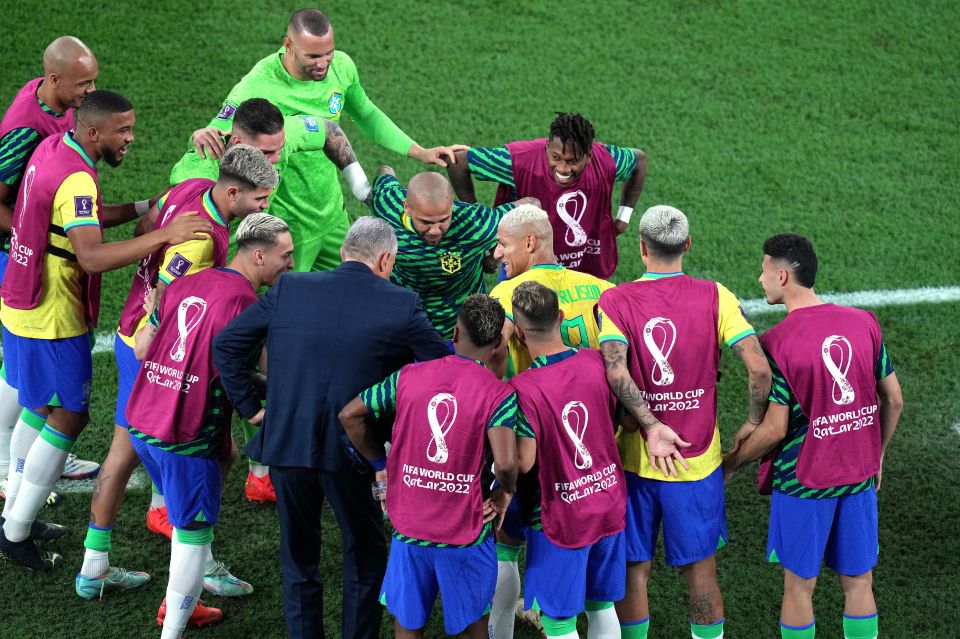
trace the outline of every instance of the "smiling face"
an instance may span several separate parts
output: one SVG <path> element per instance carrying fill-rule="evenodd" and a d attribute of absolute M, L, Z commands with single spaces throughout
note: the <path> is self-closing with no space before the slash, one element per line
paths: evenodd
<path fill-rule="evenodd" d="M 321 81 L 325 79 L 334 56 L 334 33 L 332 25 L 325 35 L 319 36 L 312 35 L 301 31 L 289 31 L 284 40 L 284 45 L 292 63 L 287 69 L 298 79 L 303 80 Z"/>
<path fill-rule="evenodd" d="M 773 305 L 782 303 L 783 297 L 783 287 L 788 278 L 787 272 L 781 260 L 776 260 L 768 255 L 764 255 L 762 263 L 761 273 L 758 280 L 764 291 L 767 303 Z"/>
<path fill-rule="evenodd" d="M 498 228 L 497 239 L 497 244 L 494 251 L 494 257 L 504 265 L 505 275 L 508 280 L 529 270 L 531 253 L 527 248 L 531 241 L 531 235 L 518 236 L 506 231 L 502 225 Z"/>
<path fill-rule="evenodd" d="M 574 183 L 589 163 L 592 157 L 591 151 L 578 156 L 574 145 L 568 142 L 565 146 L 558 137 L 551 137 L 546 144 L 546 153 L 553 180 L 560 186 L 568 186 Z"/>
<path fill-rule="evenodd" d="M 120 165 L 126 154 L 127 148 L 134 140 L 134 127 L 135 121 L 134 110 L 111 114 L 103 119 L 102 123 L 96 127 L 96 142 L 99 153 L 110 166 L 115 167 Z"/>
<path fill-rule="evenodd" d="M 78 108 L 84 97 L 89 93 L 95 90 L 95 82 L 98 76 L 98 63 L 92 53 L 77 58 L 64 67 L 61 74 L 51 73 L 49 78 L 55 90 L 58 99 L 67 106 L 73 108 Z"/>
<path fill-rule="evenodd" d="M 280 275 L 294 268 L 293 252 L 294 248 L 291 233 L 286 232 L 278 234 L 276 244 L 259 252 L 262 263 L 263 283 L 269 286 L 274 284 Z"/>

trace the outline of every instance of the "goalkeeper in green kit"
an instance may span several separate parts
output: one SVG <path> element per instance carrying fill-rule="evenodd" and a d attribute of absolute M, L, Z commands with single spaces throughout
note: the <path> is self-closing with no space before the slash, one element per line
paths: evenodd
<path fill-rule="evenodd" d="M 369 99 L 360 83 L 355 64 L 347 54 L 334 48 L 334 29 L 326 15 L 317 9 L 300 9 L 291 16 L 282 49 L 259 62 L 230 92 L 220 111 L 207 128 L 194 133 L 193 141 L 201 155 L 208 153 L 218 157 L 225 149 L 221 133 L 229 130 L 238 105 L 250 97 L 262 97 L 275 104 L 285 116 L 304 116 L 339 121 L 343 114 L 349 116 L 363 133 L 383 147 L 430 164 L 442 166 L 455 161 L 454 152 L 469 148 L 459 145 L 426 149 L 417 144 L 398 127 Z M 269 211 L 288 223 L 299 254 L 295 259 L 297 271 L 330 270 L 340 264 L 340 246 L 349 226 L 335 168 L 323 152 L 303 151 L 289 154 L 280 167 L 282 177 Z M 360 165 L 356 163 L 342 170 L 357 199 L 365 200 L 369 185 Z"/>

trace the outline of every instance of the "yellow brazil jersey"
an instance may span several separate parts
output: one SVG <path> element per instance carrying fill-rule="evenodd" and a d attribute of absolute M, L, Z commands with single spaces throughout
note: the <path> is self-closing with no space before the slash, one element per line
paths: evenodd
<path fill-rule="evenodd" d="M 514 278 L 501 282 L 491 291 L 491 296 L 501 302 L 508 319 L 512 320 L 512 295 L 517 286 L 526 281 L 535 281 L 557 292 L 560 309 L 565 317 L 561 328 L 563 340 L 568 346 L 598 348 L 599 330 L 595 314 L 595 308 L 602 292 L 613 287 L 611 283 L 588 274 L 568 269 L 556 264 L 545 264 L 535 266 Z M 527 348 L 514 335 L 509 342 L 507 378 L 525 371 L 532 364 Z"/>
<path fill-rule="evenodd" d="M 688 471 L 677 465 L 678 477 L 664 477 L 662 472 L 650 465 L 646 442 L 640 433 L 622 431 L 618 434 L 618 438 L 624 471 L 635 473 L 642 477 L 667 481 L 693 481 L 706 478 L 723 463 L 719 430 L 715 425 L 713 438 L 707 450 L 699 456 L 685 458 L 690 467 Z M 718 297 L 718 340 L 730 347 L 745 337 L 756 333 L 741 311 L 740 304 L 736 296 L 721 284 L 717 283 Z M 598 311 L 601 327 L 599 341 L 620 341 L 632 346 L 622 332 L 608 317 L 604 317 L 601 305 Z M 647 281 L 681 274 L 646 273 L 639 281 Z"/>
<path fill-rule="evenodd" d="M 82 270 L 76 260 L 67 259 L 66 255 L 74 255 L 74 249 L 65 232 L 84 226 L 99 226 L 98 195 L 98 186 L 91 175 L 81 171 L 70 175 L 62 182 L 55 195 L 51 209 L 51 229 L 63 228 L 63 235 L 51 230 L 48 236 L 48 243 L 58 251 L 56 256 L 50 251 L 44 252 L 42 293 L 38 305 L 32 309 L 22 310 L 4 306 L 0 312 L 0 320 L 6 328 L 16 335 L 23 337 L 48 340 L 75 337 L 89 332 L 83 295 Z"/>
<path fill-rule="evenodd" d="M 215 247 L 213 238 L 207 235 L 203 238 L 165 247 L 157 277 L 167 286 L 179 277 L 190 275 L 214 266 Z M 211 200 L 208 204 L 209 192 L 203 199 L 204 211 L 211 219 L 214 224 L 223 224 L 222 219 Z M 133 349 L 135 345 L 135 334 L 148 322 L 148 317 L 144 315 L 139 321 L 130 337 L 117 330 L 121 340 Z M 171 266 L 171 262 L 176 259 L 181 263 L 186 263 L 190 265 L 187 270 L 183 272 Z M 161 198 L 157 205 L 158 210 L 163 208 L 164 200 Z"/>

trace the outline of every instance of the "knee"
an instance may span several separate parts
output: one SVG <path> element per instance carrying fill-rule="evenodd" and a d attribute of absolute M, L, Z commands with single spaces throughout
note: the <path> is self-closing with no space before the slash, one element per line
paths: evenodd
<path fill-rule="evenodd" d="M 840 575 L 842 589 L 846 598 L 872 593 L 872 570 L 860 575 L 854 576 Z"/>
<path fill-rule="evenodd" d="M 785 575 L 784 586 L 785 595 L 799 595 L 807 597 L 812 597 L 815 590 L 817 581 L 816 577 L 812 578 L 803 578 L 787 571 Z"/>
<path fill-rule="evenodd" d="M 627 577 L 628 581 L 632 582 L 644 587 L 647 585 L 650 577 L 652 566 L 652 561 L 644 561 L 646 562 L 627 563 Z"/>

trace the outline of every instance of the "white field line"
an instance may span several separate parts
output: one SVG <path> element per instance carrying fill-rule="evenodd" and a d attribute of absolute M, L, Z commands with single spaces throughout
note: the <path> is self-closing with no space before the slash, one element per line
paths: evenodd
<path fill-rule="evenodd" d="M 953 423 L 952 428 L 955 433 L 959 436 L 960 436 L 960 420 L 958 420 Z"/>
<path fill-rule="evenodd" d="M 53 490 L 59 494 L 74 493 L 92 493 L 93 487 L 95 482 L 95 478 L 91 479 L 77 480 L 58 479 Z M 147 489 L 150 485 L 146 472 L 141 468 L 137 468 L 134 472 L 127 484 L 126 491 Z"/>
<path fill-rule="evenodd" d="M 844 293 L 827 293 L 819 296 L 825 301 L 850 306 L 874 308 L 886 306 L 950 302 L 960 300 L 960 286 L 945 286 L 908 289 L 873 290 Z M 785 308 L 781 305 L 768 305 L 764 298 L 743 301 L 743 307 L 748 316 L 784 312 Z M 97 335 L 93 353 L 113 352 L 114 332 L 104 332 Z"/>

